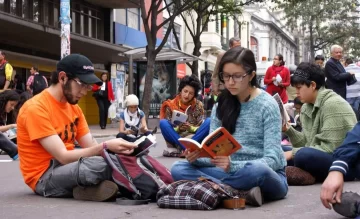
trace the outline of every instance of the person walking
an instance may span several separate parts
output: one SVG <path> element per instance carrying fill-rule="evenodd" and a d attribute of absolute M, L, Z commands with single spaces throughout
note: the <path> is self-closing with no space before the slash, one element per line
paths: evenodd
<path fill-rule="evenodd" d="M 93 95 L 96 99 L 99 110 L 99 124 L 101 128 L 102 129 L 106 129 L 107 120 L 108 116 L 108 110 L 110 106 L 112 101 L 114 101 L 114 96 L 111 82 L 108 80 L 108 76 L 107 73 L 102 73 L 101 76 L 102 85 L 100 86 L 95 84 L 93 87 Z"/>

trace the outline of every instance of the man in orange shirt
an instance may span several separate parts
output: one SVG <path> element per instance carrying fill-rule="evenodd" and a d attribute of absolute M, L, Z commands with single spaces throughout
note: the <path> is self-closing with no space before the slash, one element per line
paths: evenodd
<path fill-rule="evenodd" d="M 17 121 L 18 147 L 20 159 L 20 168 L 25 182 L 36 194 L 46 197 L 73 197 L 81 200 L 104 201 L 114 197 L 118 191 L 117 185 L 111 181 L 111 170 L 100 155 L 103 149 L 107 149 L 113 152 L 127 154 L 132 152 L 136 144 L 127 142 L 121 139 L 111 139 L 99 145 L 91 135 L 87 123 L 81 109 L 76 103 L 92 88 L 92 84 L 102 83 L 95 75 L 93 66 L 90 60 L 84 56 L 76 54 L 71 54 L 57 63 L 57 71 L 53 73 L 50 87 L 26 102 L 21 109 Z M 76 139 L 83 148 L 78 150 L 74 150 L 74 143 Z"/>

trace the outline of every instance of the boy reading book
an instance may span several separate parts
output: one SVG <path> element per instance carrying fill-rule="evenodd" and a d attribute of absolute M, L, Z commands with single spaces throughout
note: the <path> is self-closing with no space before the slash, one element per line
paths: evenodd
<path fill-rule="evenodd" d="M 180 138 L 179 141 L 187 149 L 190 151 L 201 150 L 200 157 L 209 157 L 214 158 L 217 156 L 229 156 L 241 148 L 241 146 L 227 130 L 222 127 L 220 127 L 211 133 L 203 140 L 201 144 L 200 144 L 192 139 L 184 138 Z"/>

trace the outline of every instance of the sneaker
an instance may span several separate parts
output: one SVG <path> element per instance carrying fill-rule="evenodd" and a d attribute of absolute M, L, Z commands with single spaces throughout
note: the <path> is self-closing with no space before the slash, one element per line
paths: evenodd
<path fill-rule="evenodd" d="M 287 179 L 288 185 L 312 185 L 315 183 L 316 179 L 309 173 L 297 167 L 291 166 L 287 166 L 285 170 Z"/>
<path fill-rule="evenodd" d="M 339 203 L 333 204 L 333 207 L 334 211 L 343 216 L 351 218 L 354 218 L 360 215 L 360 195 L 356 194 L 358 193 L 348 192 L 344 192 L 342 195 L 341 199 L 341 203 Z"/>
<path fill-rule="evenodd" d="M 152 130 L 151 134 L 154 135 L 157 133 L 157 126 Z"/>
<path fill-rule="evenodd" d="M 81 200 L 92 201 L 96 201 L 100 202 L 108 200 L 116 196 L 118 191 L 118 187 L 115 183 L 111 181 L 105 180 L 98 184 L 98 185 L 86 187 L 82 187 L 78 186 L 73 189 L 73 195 L 74 199 Z"/>
<path fill-rule="evenodd" d="M 260 187 L 255 187 L 247 191 L 241 190 L 237 190 L 237 192 L 235 194 L 240 198 L 245 198 L 246 202 L 246 205 L 250 205 L 253 206 L 258 207 L 262 206 L 263 202 L 263 198 Z"/>

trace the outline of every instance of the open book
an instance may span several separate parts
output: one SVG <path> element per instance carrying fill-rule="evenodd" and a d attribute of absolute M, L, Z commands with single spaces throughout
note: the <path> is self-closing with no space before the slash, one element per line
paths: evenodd
<path fill-rule="evenodd" d="M 209 157 L 213 158 L 216 156 L 229 156 L 241 148 L 241 146 L 235 139 L 224 127 L 220 127 L 211 133 L 203 140 L 201 144 L 196 141 L 192 139 L 186 138 L 180 138 L 178 141 L 190 151 L 201 150 L 200 157 Z"/>
<path fill-rule="evenodd" d="M 281 98 L 277 92 L 275 95 L 273 95 L 274 98 L 277 102 L 279 106 L 281 118 L 282 118 L 282 126 L 283 126 L 288 122 L 290 121 L 290 118 L 285 108 L 281 99 Z"/>
<path fill-rule="evenodd" d="M 4 133 L 9 139 L 13 139 L 17 137 L 17 128 L 12 128 L 10 129 Z"/>
<path fill-rule="evenodd" d="M 148 152 L 150 148 L 156 146 L 156 137 L 153 135 L 151 134 L 147 136 L 143 136 L 134 142 L 134 143 L 139 146 L 133 150 L 135 151 L 131 154 L 134 156 L 140 156 Z"/>
<path fill-rule="evenodd" d="M 188 111 L 191 106 L 190 106 L 185 110 L 187 111 L 183 112 L 177 110 L 173 110 L 172 114 L 171 123 L 176 126 L 182 125 L 181 124 L 186 122 L 188 118 Z"/>

